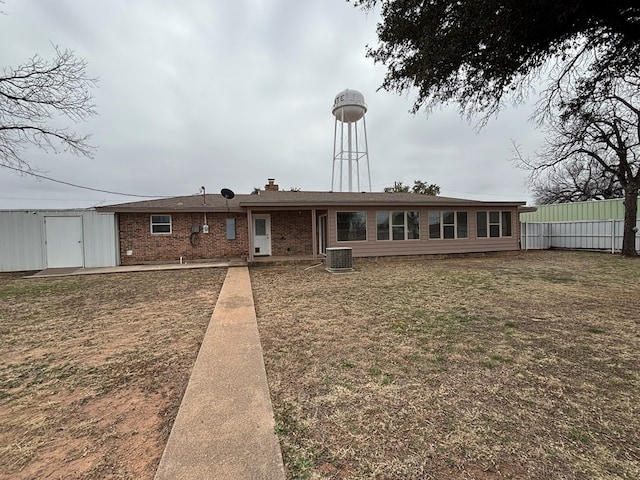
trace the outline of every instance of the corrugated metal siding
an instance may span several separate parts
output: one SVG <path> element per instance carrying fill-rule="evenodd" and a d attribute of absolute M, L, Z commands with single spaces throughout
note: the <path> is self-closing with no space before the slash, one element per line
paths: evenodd
<path fill-rule="evenodd" d="M 118 255 L 115 214 L 111 213 L 99 213 L 94 210 L 55 210 L 51 211 L 37 210 L 28 211 L 0 211 L 0 271 L 22 271 L 43 269 L 47 267 L 44 216 L 83 216 L 84 267 L 114 266 L 118 264 Z"/>
<path fill-rule="evenodd" d="M 536 212 L 520 213 L 520 221 L 524 223 L 537 222 L 553 222 L 572 221 L 595 220 L 624 219 L 624 199 L 612 199 L 610 200 L 592 201 L 538 206 Z M 640 203 L 638 206 L 638 214 L 640 217 Z"/>
<path fill-rule="evenodd" d="M 36 270 L 44 268 L 44 241 L 43 218 L 34 211 L 5 211 L 0 213 L 0 271 L 17 271 Z"/>
<path fill-rule="evenodd" d="M 522 235 L 522 249 L 540 249 L 555 248 L 601 250 L 616 252 L 621 250 L 622 246 L 624 226 L 624 220 L 596 220 L 592 221 L 566 222 L 532 223 L 523 224 Z M 636 235 L 635 249 L 640 252 L 640 237 Z M 640 228 L 640 219 L 637 223 L 637 227 Z"/>
<path fill-rule="evenodd" d="M 403 208 L 398 208 L 392 210 L 419 211 L 420 219 L 420 239 L 401 241 L 386 240 L 380 241 L 376 239 L 376 212 L 381 208 L 371 209 L 358 208 L 357 211 L 367 211 L 367 241 L 337 242 L 337 235 L 336 212 L 347 210 L 343 208 L 332 208 L 328 210 L 328 247 L 351 247 L 355 257 L 375 256 L 388 256 L 465 253 L 505 251 L 520 250 L 518 231 L 518 216 L 515 208 L 511 209 L 512 213 L 512 237 L 496 238 L 476 238 L 476 211 L 481 210 L 485 211 L 492 209 L 465 208 L 451 209 L 458 211 L 464 211 L 468 213 L 468 230 L 469 238 L 463 239 L 428 239 L 428 209 L 421 208 L 417 209 L 409 207 Z"/>
<path fill-rule="evenodd" d="M 85 267 L 114 266 L 118 264 L 118 254 L 116 225 L 115 214 L 99 213 L 91 211 L 89 212 L 84 212 L 83 218 Z"/>

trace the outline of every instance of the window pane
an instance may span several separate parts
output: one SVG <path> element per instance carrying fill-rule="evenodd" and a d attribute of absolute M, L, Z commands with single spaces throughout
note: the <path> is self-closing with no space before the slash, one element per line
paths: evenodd
<path fill-rule="evenodd" d="M 152 233 L 171 233 L 171 226 L 169 225 L 153 225 L 152 228 Z"/>
<path fill-rule="evenodd" d="M 152 218 L 152 223 L 157 224 L 170 224 L 171 220 L 171 217 L 166 215 L 153 215 Z"/>
<path fill-rule="evenodd" d="M 454 225 L 454 212 L 452 211 L 445 211 L 442 216 L 444 225 Z"/>
<path fill-rule="evenodd" d="M 492 225 L 494 224 L 490 225 L 490 237 L 499 237 L 500 235 L 500 225 Z"/>
<path fill-rule="evenodd" d="M 380 211 L 376 213 L 377 229 L 377 240 L 389 240 L 389 212 L 385 211 Z"/>
<path fill-rule="evenodd" d="M 467 230 L 467 212 L 457 212 L 457 238 L 467 238 L 468 235 Z"/>
<path fill-rule="evenodd" d="M 486 211 L 481 211 L 477 212 L 477 237 L 487 237 L 487 218 Z"/>
<path fill-rule="evenodd" d="M 255 221 L 255 235 L 261 236 L 265 236 L 266 234 L 266 219 L 260 218 L 256 218 Z"/>
<path fill-rule="evenodd" d="M 499 223 L 500 221 L 500 212 L 498 211 L 493 211 L 489 212 L 489 218 L 490 216 L 489 222 L 490 224 Z"/>
<path fill-rule="evenodd" d="M 509 237 L 512 235 L 511 230 L 511 212 L 507 211 L 503 211 L 502 214 L 502 236 L 505 237 Z"/>
<path fill-rule="evenodd" d="M 405 238 L 404 230 L 404 226 L 393 226 L 392 228 L 393 240 L 404 240 Z"/>
<path fill-rule="evenodd" d="M 415 211 L 411 212 L 407 212 L 407 229 L 408 227 L 407 238 L 410 239 L 419 239 L 419 212 Z"/>
<path fill-rule="evenodd" d="M 444 238 L 447 239 L 451 239 L 455 238 L 455 233 L 454 226 L 452 225 L 444 225 L 443 228 Z"/>
<path fill-rule="evenodd" d="M 236 237 L 236 229 L 235 218 L 227 218 L 226 221 L 226 239 L 229 240 L 234 240 Z"/>
<path fill-rule="evenodd" d="M 438 239 L 440 238 L 440 211 L 429 211 L 429 238 Z"/>
<path fill-rule="evenodd" d="M 366 240 L 366 212 L 337 212 L 337 233 L 338 241 L 357 241 Z"/>
<path fill-rule="evenodd" d="M 404 226 L 404 212 L 399 212 L 395 211 L 393 212 L 392 213 L 392 225 L 395 226 Z"/>

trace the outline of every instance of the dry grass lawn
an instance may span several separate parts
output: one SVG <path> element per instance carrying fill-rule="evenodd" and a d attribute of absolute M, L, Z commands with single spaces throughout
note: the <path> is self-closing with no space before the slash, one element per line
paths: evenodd
<path fill-rule="evenodd" d="M 0 274 L 0 479 L 152 479 L 162 453 L 225 275 L 226 269 L 202 269 L 36 279 L 22 279 L 18 274 Z"/>
<path fill-rule="evenodd" d="M 470 479 L 640 479 L 640 262 L 605 254 L 562 252 L 531 252 L 507 256 L 370 262 L 356 261 L 356 274 L 331 274 L 319 268 L 307 269 L 299 265 L 255 268 L 251 271 L 259 325 L 275 413 L 289 478 Z"/>

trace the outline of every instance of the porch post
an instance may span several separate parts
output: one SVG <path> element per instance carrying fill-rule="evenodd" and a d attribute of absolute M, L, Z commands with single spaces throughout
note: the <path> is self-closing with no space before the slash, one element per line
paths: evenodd
<path fill-rule="evenodd" d="M 254 257 L 254 247 L 253 228 L 252 210 L 249 206 L 247 209 L 247 216 L 248 238 L 248 261 L 253 263 Z"/>
<path fill-rule="evenodd" d="M 312 224 L 312 256 L 314 259 L 317 258 L 318 254 L 317 227 L 317 213 L 315 208 L 311 210 Z"/>

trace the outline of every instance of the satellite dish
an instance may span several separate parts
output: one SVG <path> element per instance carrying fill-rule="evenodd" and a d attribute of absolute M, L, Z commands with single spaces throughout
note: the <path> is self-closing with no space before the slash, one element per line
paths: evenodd
<path fill-rule="evenodd" d="M 224 187 L 221 191 L 221 195 L 226 199 L 228 200 L 233 199 L 235 195 L 233 191 L 229 189 L 225 188 Z"/>

